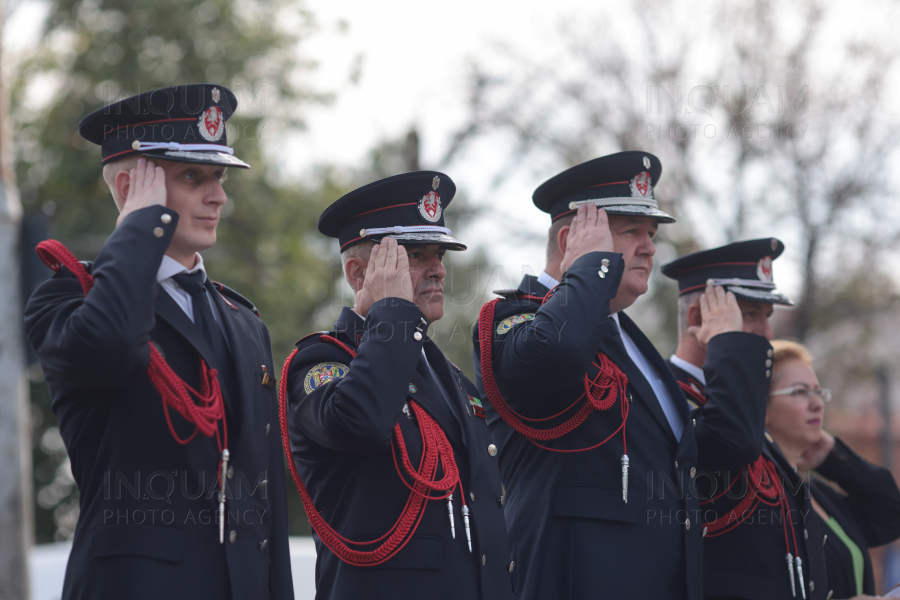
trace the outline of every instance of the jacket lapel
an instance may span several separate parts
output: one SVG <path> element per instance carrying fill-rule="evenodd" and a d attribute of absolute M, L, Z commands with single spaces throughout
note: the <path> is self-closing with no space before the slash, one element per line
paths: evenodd
<path fill-rule="evenodd" d="M 218 365 L 212 350 L 198 329 L 182 309 L 162 286 L 158 286 L 155 307 L 156 313 L 192 345 L 202 357 L 209 366 L 218 369 Z"/>
<path fill-rule="evenodd" d="M 648 408 L 660 427 L 664 430 L 672 443 L 677 443 L 673 431 L 651 386 L 644 376 L 628 355 L 623 343 L 619 344 L 613 338 L 614 334 L 606 333 L 601 344 L 601 350 L 609 356 L 620 368 L 627 377 L 629 384 L 637 394 L 639 400 Z M 629 330 L 627 332 L 637 344 L 634 334 L 634 328 L 629 326 L 631 322 L 621 317 L 625 316 L 620 312 L 620 324 Z"/>
<path fill-rule="evenodd" d="M 451 444 L 461 449 L 465 448 L 462 439 L 461 425 L 456 416 L 453 415 L 436 382 L 431 375 L 423 356 L 419 361 L 412 383 L 415 391 L 410 390 L 410 397 L 418 403 L 436 420 L 443 430 Z M 453 388 L 448 387 L 448 393 L 453 393 Z M 437 373 L 437 365 L 432 365 Z"/>
<path fill-rule="evenodd" d="M 218 292 L 213 290 L 211 294 L 220 319 L 232 360 L 237 398 L 225 398 L 236 405 L 235 413 L 241 416 L 242 421 L 249 419 L 258 412 L 253 409 L 252 402 L 258 395 L 255 388 L 263 383 L 255 381 L 256 367 L 264 357 L 251 355 L 253 349 L 248 341 L 254 339 L 245 318 L 240 313 L 236 306 L 227 303 Z"/>

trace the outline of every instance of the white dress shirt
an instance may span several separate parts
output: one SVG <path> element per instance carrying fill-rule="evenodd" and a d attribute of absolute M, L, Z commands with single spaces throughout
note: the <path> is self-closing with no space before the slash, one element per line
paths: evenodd
<path fill-rule="evenodd" d="M 552 277 L 544 271 L 542 270 L 538 276 L 537 281 L 546 287 L 551 290 L 558 286 L 560 282 Z"/>
<path fill-rule="evenodd" d="M 685 371 L 704 386 L 706 385 L 705 376 L 702 368 L 696 366 L 673 354 L 669 359 L 671 363 Z"/>

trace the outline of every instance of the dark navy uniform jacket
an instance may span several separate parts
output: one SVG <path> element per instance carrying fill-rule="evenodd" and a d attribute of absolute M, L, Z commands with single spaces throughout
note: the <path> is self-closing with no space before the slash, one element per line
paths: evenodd
<path fill-rule="evenodd" d="M 157 285 L 156 274 L 179 219 L 176 212 L 161 206 L 141 209 L 128 216 L 107 240 L 90 269 L 95 283 L 86 298 L 75 275 L 65 269 L 36 289 L 27 306 L 25 319 L 29 340 L 39 355 L 80 495 L 80 513 L 65 580 L 63 599 L 255 598 L 288 599 L 293 597 L 287 534 L 287 514 L 283 454 L 278 434 L 277 391 L 263 384 L 264 369 L 273 374 L 269 333 L 246 300 L 222 286 L 213 296 L 233 358 L 234 388 L 225 395 L 232 470 L 229 474 L 225 544 L 220 544 L 216 520 L 219 453 L 216 440 L 199 434 L 184 446 L 175 441 L 169 430 L 160 395 L 147 377 L 150 338 L 176 373 L 199 390 L 199 356 L 218 369 L 214 355 L 197 328 L 166 291 Z M 171 409 L 172 424 L 183 439 L 195 429 Z M 152 232 L 161 227 L 161 238 Z"/>
<path fill-rule="evenodd" d="M 417 324 L 425 331 L 422 312 L 410 302 L 391 297 L 385 305 L 373 305 L 364 321 L 346 306 L 330 335 L 359 352 L 355 358 L 313 333 L 300 341 L 288 375 L 290 448 L 299 473 L 321 515 L 340 535 L 354 541 L 374 540 L 385 534 L 398 518 L 410 494 L 396 471 L 391 449 L 392 428 L 399 423 L 413 465 L 418 465 L 422 451 L 421 435 L 415 422 L 405 415 L 404 405 L 413 400 L 426 410 L 442 428 L 452 446 L 471 515 L 472 553 L 467 546 L 458 487 L 453 496 L 456 539 L 452 538 L 446 500 L 429 501 L 413 538 L 398 554 L 380 566 L 357 567 L 345 564 L 316 537 L 318 558 L 316 570 L 317 598 L 333 600 L 508 599 L 511 595 L 509 553 L 501 499 L 502 490 L 495 452 L 485 418 L 478 416 L 468 397 L 478 395 L 474 386 L 425 335 L 419 342 L 413 337 Z M 450 399 L 445 398 L 427 366 L 431 366 Z M 373 550 L 373 546 L 353 549 Z"/>
<path fill-rule="evenodd" d="M 741 598 L 751 600 L 793 599 L 790 577 L 786 562 L 788 549 L 795 557 L 794 538 L 800 554 L 807 600 L 825 599 L 828 591 L 820 525 L 811 504 L 808 486 L 787 462 L 775 443 L 763 431 L 752 445 L 758 449 L 762 440 L 762 456 L 776 467 L 788 501 L 789 515 L 783 515 L 780 507 L 759 503 L 743 524 L 717 536 L 704 538 L 704 593 L 707 598 Z M 712 471 L 700 487 L 702 497 L 720 496 L 731 482 L 737 479 L 732 491 L 703 506 L 704 522 L 710 522 L 719 517 L 730 518 L 729 514 L 744 497 L 748 488 L 740 467 Z M 705 388 L 685 371 L 670 363 L 670 368 L 679 380 L 693 385 L 705 399 L 693 413 L 695 419 L 703 419 L 717 392 L 710 388 L 716 378 L 729 378 L 735 375 L 727 370 L 717 370 L 713 352 L 720 350 L 709 346 L 704 371 L 708 384 Z M 765 403 L 752 401 L 760 398 L 758 391 L 736 388 L 736 396 L 745 407 L 756 408 L 762 406 L 762 420 L 764 424 Z M 795 571 L 796 598 L 801 598 L 799 579 Z M 768 386 L 761 397 L 767 399 Z M 786 530 L 789 546 L 785 543 Z M 790 526 L 795 531 L 791 537 Z"/>
<path fill-rule="evenodd" d="M 813 479 L 811 483 L 812 494 L 829 516 L 835 519 L 864 554 L 863 594 L 875 595 L 876 589 L 872 564 L 868 548 L 887 544 L 900 537 L 900 489 L 889 470 L 866 461 L 837 437 L 834 448 L 815 472 L 838 484 L 843 492 L 836 490 L 822 480 Z M 856 595 L 852 558 L 846 545 L 840 541 L 827 525 L 822 523 L 819 530 L 828 535 L 824 547 L 828 579 L 828 588 L 834 599 L 850 598 Z"/>
<path fill-rule="evenodd" d="M 753 457 L 751 429 L 724 406 L 707 421 L 698 419 L 696 432 L 678 385 L 654 347 L 626 315 L 619 313 L 620 324 L 647 358 L 675 401 L 685 428 L 678 442 L 651 387 L 610 331 L 609 301 L 616 295 L 624 264 L 620 253 L 592 252 L 578 259 L 566 273 L 551 299 L 543 305 L 519 299 L 498 304 L 494 324 L 493 365 L 500 391 L 512 408 L 528 417 L 551 416 L 574 402 L 583 392 L 584 373 L 595 376 L 598 350 L 608 355 L 628 378 L 627 452 L 630 460 L 628 503 L 623 503 L 621 467 L 622 442 L 619 434 L 597 449 L 576 453 L 557 453 L 538 448 L 503 422 L 493 409 L 489 409 L 489 425 L 500 448 L 500 467 L 507 493 L 506 516 L 515 568 L 516 597 L 538 600 L 604 598 L 615 600 L 635 598 L 698 599 L 702 597 L 702 544 L 699 507 L 693 479 L 704 464 L 698 457 L 698 446 L 705 449 L 710 468 L 744 464 Z M 714 353 L 740 376 L 731 381 L 719 380 L 716 385 L 767 386 L 767 380 L 758 373 L 769 344 L 759 336 L 737 333 L 717 335 L 709 345 L 720 350 Z M 593 412 L 577 430 L 547 445 L 557 448 L 585 448 L 599 443 L 621 424 L 618 402 L 610 411 Z M 519 290 L 542 297 L 549 290 L 527 275 Z M 482 389 L 479 348 L 476 338 L 475 367 L 479 370 L 478 387 Z M 597 276 L 604 258 L 609 261 L 607 277 Z M 508 317 L 522 320 L 505 332 Z"/>

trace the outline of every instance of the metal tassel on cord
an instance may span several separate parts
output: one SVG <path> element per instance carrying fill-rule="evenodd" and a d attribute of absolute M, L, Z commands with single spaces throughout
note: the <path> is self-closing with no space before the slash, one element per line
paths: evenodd
<path fill-rule="evenodd" d="M 447 499 L 447 504 L 450 523 L 452 538 L 455 539 L 455 523 L 454 518 L 452 501 L 453 497 L 452 492 Z"/>
<path fill-rule="evenodd" d="M 230 458 L 229 450 L 227 448 L 222 450 L 222 454 L 220 478 L 220 489 L 218 495 L 218 507 L 219 529 L 220 544 L 224 544 L 225 518 L 225 509 L 226 495 L 225 490 L 228 465 Z"/>
<path fill-rule="evenodd" d="M 462 507 L 462 512 L 463 516 L 466 535 L 469 549 L 470 553 L 472 553 L 472 545 L 470 528 L 469 511 L 468 507 L 464 504 Z"/>
<path fill-rule="evenodd" d="M 802 560 L 798 555 L 795 560 L 798 576 L 798 580 L 801 591 L 802 599 L 806 600 L 805 587 L 802 566 Z"/>
<path fill-rule="evenodd" d="M 626 453 L 621 457 L 622 477 L 622 492 L 623 502 L 627 505 L 628 478 L 629 462 L 629 458 Z"/>
<path fill-rule="evenodd" d="M 789 573 L 791 583 L 792 595 L 794 597 L 796 597 L 796 591 L 793 564 L 793 557 L 791 553 L 787 553 L 786 558 L 786 562 Z"/>

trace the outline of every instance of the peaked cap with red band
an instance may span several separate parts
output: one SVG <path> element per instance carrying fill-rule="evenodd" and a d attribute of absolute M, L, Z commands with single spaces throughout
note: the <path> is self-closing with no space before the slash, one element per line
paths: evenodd
<path fill-rule="evenodd" d="M 444 211 L 451 201 L 456 191 L 455 184 L 446 174 L 432 171 L 418 171 L 393 176 L 370 183 L 343 196 L 327 208 L 319 218 L 318 229 L 322 234 L 339 239 L 341 251 L 357 243 L 368 240 L 379 241 L 385 236 L 393 237 L 404 245 L 439 245 L 449 250 L 465 250 L 466 246 L 451 236 L 451 232 L 444 224 Z"/>
<path fill-rule="evenodd" d="M 690 254 L 677 259 L 661 267 L 662 275 L 678 281 L 679 295 L 702 290 L 706 287 L 707 281 L 711 279 L 715 285 L 721 285 L 741 299 L 753 302 L 793 306 L 794 304 L 788 297 L 777 290 L 773 278 L 772 262 L 782 254 L 785 245 L 779 240 L 772 237 L 736 242 L 723 246 Z"/>
<path fill-rule="evenodd" d="M 575 213 L 579 204 L 592 202 L 610 214 L 653 218 L 660 223 L 673 223 L 676 219 L 659 209 L 653 191 L 660 177 L 662 168 L 659 159 L 653 155 L 643 151 L 625 151 L 591 160 L 571 168 L 547 180 L 536 189 L 533 195 L 533 202 L 542 211 L 550 214 L 553 221 Z"/>
<path fill-rule="evenodd" d="M 101 146 L 102 164 L 140 153 L 150 158 L 203 164 L 250 168 L 247 164 L 233 156 L 233 150 L 228 146 L 225 123 L 237 109 L 237 100 L 232 91 L 220 85 L 206 84 L 192 84 L 157 89 L 127 98 L 98 109 L 81 120 L 78 131 L 84 139 Z"/>

